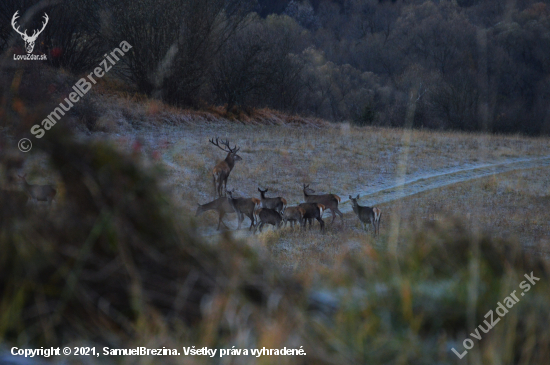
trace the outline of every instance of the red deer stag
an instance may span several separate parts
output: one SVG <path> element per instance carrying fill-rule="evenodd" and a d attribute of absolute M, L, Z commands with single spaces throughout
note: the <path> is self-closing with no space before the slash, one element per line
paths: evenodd
<path fill-rule="evenodd" d="M 220 141 L 217 137 L 215 143 L 213 139 L 209 140 L 212 144 L 216 146 L 222 150 L 228 153 L 225 160 L 219 162 L 214 168 L 212 172 L 214 189 L 216 195 L 216 192 L 219 197 L 223 196 L 222 191 L 222 183 L 224 186 L 224 190 L 227 191 L 227 181 L 228 177 L 234 166 L 236 161 L 239 161 L 243 159 L 236 153 L 241 149 L 236 146 L 232 149 L 229 145 L 229 141 Z M 220 146 L 220 142 L 225 147 Z"/>
<path fill-rule="evenodd" d="M 23 186 L 30 200 L 35 202 L 40 201 L 46 201 L 47 203 L 51 203 L 55 196 L 57 191 L 52 185 L 30 185 L 26 180 L 26 174 L 22 175 L 24 176 L 17 175 L 23 182 Z"/>
<path fill-rule="evenodd" d="M 258 199 L 254 198 L 233 198 L 233 194 L 234 190 L 227 190 L 228 200 L 231 205 L 235 211 L 238 215 L 238 229 L 240 229 L 241 224 L 244 219 L 244 214 L 251 220 L 251 224 L 249 230 L 253 228 L 255 224 L 254 211 L 257 204 Z"/>
<path fill-rule="evenodd" d="M 374 234 L 379 236 L 379 229 L 381 214 L 381 209 L 374 207 L 360 206 L 357 201 L 360 196 L 358 195 L 354 199 L 350 194 L 349 198 L 351 201 L 353 210 L 356 214 L 361 222 L 364 229 L 367 230 L 368 223 L 372 224 L 374 228 Z"/>
<path fill-rule="evenodd" d="M 286 199 L 280 197 L 272 198 L 267 198 L 266 199 L 265 194 L 268 190 L 269 189 L 261 190 L 258 186 L 258 191 L 260 192 L 261 196 L 261 204 L 263 208 L 273 209 L 274 210 L 280 213 L 283 211 L 287 204 L 287 203 Z"/>
<path fill-rule="evenodd" d="M 217 230 L 221 229 L 220 228 L 220 224 L 222 224 L 228 229 L 229 229 L 225 223 L 222 220 L 225 215 L 231 213 L 236 213 L 233 207 L 230 203 L 228 199 L 229 198 L 221 197 L 213 201 L 202 205 L 198 204 L 195 217 L 199 216 L 206 211 L 213 210 L 217 211 L 219 216 L 219 220 Z"/>
<path fill-rule="evenodd" d="M 330 209 L 332 214 L 332 219 L 331 223 L 333 223 L 337 213 L 340 217 L 343 224 L 343 215 L 338 209 L 338 205 L 342 198 L 334 194 L 312 195 L 311 194 L 316 192 L 310 188 L 309 189 L 309 185 L 303 184 L 303 190 L 305 201 L 308 203 L 319 203 L 324 205 L 327 210 Z"/>

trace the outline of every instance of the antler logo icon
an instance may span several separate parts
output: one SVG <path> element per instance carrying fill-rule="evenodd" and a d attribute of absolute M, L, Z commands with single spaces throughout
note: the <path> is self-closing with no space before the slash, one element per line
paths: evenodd
<path fill-rule="evenodd" d="M 27 36 L 27 29 L 23 32 L 19 31 L 19 26 L 16 26 L 16 20 L 19 16 L 18 15 L 18 11 L 12 16 L 12 21 L 11 23 L 13 28 L 16 32 L 20 34 L 25 43 L 26 52 L 30 54 L 34 50 L 35 42 L 38 36 L 45 28 L 47 24 L 49 19 L 46 13 L 44 13 L 44 17 L 45 21 L 42 24 L 42 28 L 40 31 L 34 30 L 32 36 Z"/>

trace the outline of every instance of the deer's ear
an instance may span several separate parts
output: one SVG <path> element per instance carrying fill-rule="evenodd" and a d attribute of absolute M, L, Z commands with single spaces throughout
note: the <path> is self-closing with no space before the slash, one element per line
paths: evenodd
<path fill-rule="evenodd" d="M 353 196 L 349 195 L 349 199 L 352 199 L 352 197 Z"/>
<path fill-rule="evenodd" d="M 359 193 L 356 198 L 357 199 L 359 199 L 360 198 Z"/>

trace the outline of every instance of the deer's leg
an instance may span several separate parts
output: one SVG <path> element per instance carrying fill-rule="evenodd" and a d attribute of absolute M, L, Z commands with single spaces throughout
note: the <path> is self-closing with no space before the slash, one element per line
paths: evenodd
<path fill-rule="evenodd" d="M 242 213 L 241 212 L 237 212 L 238 223 L 238 227 L 237 230 L 239 230 L 242 222 L 244 219 L 244 217 Z"/>
<path fill-rule="evenodd" d="M 319 220 L 320 226 L 320 230 L 323 231 L 324 231 L 324 222 L 321 217 L 317 218 L 318 222 Z"/>
<path fill-rule="evenodd" d="M 249 232 L 252 228 L 253 226 L 254 228 L 254 219 L 253 214 L 249 214 L 248 216 L 251 222 L 251 224 L 249 228 Z"/>
<path fill-rule="evenodd" d="M 335 208 L 336 213 L 338 214 L 342 221 L 342 223 L 344 222 L 343 219 L 343 213 L 341 211 L 340 212 L 338 208 Z"/>
<path fill-rule="evenodd" d="M 335 208 L 331 208 L 332 219 L 331 224 L 334 222 L 336 215 L 334 209 Z"/>
<path fill-rule="evenodd" d="M 227 194 L 227 176 L 224 180 L 224 196 L 228 195 Z"/>

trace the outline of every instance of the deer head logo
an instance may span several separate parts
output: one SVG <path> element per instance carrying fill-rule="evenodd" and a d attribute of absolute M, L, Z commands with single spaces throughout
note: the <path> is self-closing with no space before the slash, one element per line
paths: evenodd
<path fill-rule="evenodd" d="M 34 29 L 32 36 L 27 36 L 27 29 L 23 32 L 19 31 L 19 26 L 16 26 L 16 20 L 19 16 L 18 15 L 18 11 L 12 16 L 12 21 L 11 23 L 14 30 L 19 34 L 20 34 L 25 43 L 26 52 L 30 54 L 34 50 L 35 42 L 38 36 L 45 28 L 47 24 L 49 19 L 46 13 L 44 13 L 44 17 L 45 21 L 42 24 L 42 29 L 38 31 Z"/>

